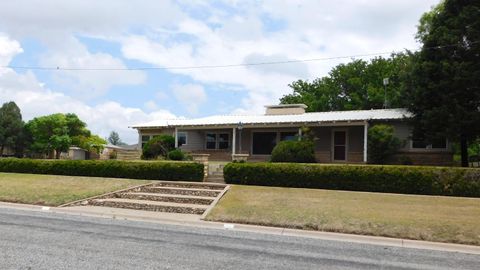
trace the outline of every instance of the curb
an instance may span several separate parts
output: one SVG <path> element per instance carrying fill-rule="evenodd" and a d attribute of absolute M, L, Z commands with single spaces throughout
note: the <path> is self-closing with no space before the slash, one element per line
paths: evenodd
<path fill-rule="evenodd" d="M 312 238 L 322 240 L 348 242 L 361 244 L 365 244 L 417 249 L 464 253 L 480 255 L 480 246 L 425 241 L 374 236 L 348 234 L 317 231 L 308 231 L 304 230 L 283 228 L 243 224 L 225 223 L 200 220 L 196 221 L 162 218 L 147 217 L 138 215 L 101 214 L 84 211 L 70 209 L 67 207 L 45 207 L 34 205 L 0 202 L 0 208 L 5 208 L 21 210 L 80 216 L 137 221 L 161 224 L 189 226 L 209 229 L 239 231 L 284 236 Z"/>

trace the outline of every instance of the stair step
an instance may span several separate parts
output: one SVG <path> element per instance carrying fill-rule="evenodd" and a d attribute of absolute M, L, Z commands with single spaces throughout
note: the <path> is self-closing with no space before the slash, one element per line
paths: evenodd
<path fill-rule="evenodd" d="M 135 192 L 129 192 L 127 193 L 122 193 L 116 194 L 116 198 L 132 199 L 137 200 L 144 200 L 164 202 L 180 203 L 189 204 L 209 205 L 213 202 L 214 198 L 212 197 L 190 196 L 186 195 L 164 194 L 153 193 Z"/>
<path fill-rule="evenodd" d="M 166 182 L 162 182 L 154 185 L 156 186 L 154 187 L 168 187 L 183 188 L 192 189 L 190 188 L 198 189 L 202 189 L 217 190 L 221 191 L 222 190 L 227 186 L 225 185 L 212 184 L 196 183 L 186 183 Z"/>
<path fill-rule="evenodd" d="M 199 196 L 212 197 L 216 197 L 221 191 L 217 190 L 203 189 L 185 188 L 169 187 L 159 187 L 153 186 L 155 187 L 144 187 L 137 192 L 157 193 L 168 194 L 188 195 Z"/>
<path fill-rule="evenodd" d="M 111 198 L 109 199 L 94 199 L 89 202 L 90 205 L 99 206 L 130 209 L 149 211 L 175 213 L 196 214 L 200 215 L 204 213 L 208 206 L 191 204 L 183 204 L 167 202 L 148 201 L 142 200 L 136 200 L 117 198 Z"/>

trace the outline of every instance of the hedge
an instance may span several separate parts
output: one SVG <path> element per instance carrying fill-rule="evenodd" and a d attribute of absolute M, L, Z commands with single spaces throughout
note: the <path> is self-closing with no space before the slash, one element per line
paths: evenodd
<path fill-rule="evenodd" d="M 480 197 L 480 169 L 440 167 L 402 166 L 360 165 L 332 165 L 310 164 L 280 163 L 229 163 L 224 168 L 224 177 L 227 184 L 235 184 L 285 187 L 310 188 L 378 192 L 413 194 Z"/>
<path fill-rule="evenodd" d="M 81 176 L 104 177 L 139 179 L 158 180 L 178 180 L 199 181 L 203 181 L 203 165 L 191 162 L 176 162 L 154 161 L 149 162 L 143 161 L 128 161 L 106 160 L 48 160 L 7 158 L 5 159 L 0 159 L 0 172 L 30 173 L 35 174 L 47 174 L 58 175 Z"/>

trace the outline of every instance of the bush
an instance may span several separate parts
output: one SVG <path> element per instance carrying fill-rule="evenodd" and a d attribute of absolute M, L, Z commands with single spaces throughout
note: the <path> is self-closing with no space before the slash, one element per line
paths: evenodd
<path fill-rule="evenodd" d="M 392 155 L 395 154 L 401 145 L 401 141 L 394 136 L 394 128 L 389 125 L 380 124 L 372 127 L 368 130 L 368 162 L 375 164 L 385 164 Z"/>
<path fill-rule="evenodd" d="M 167 157 L 168 152 L 172 151 L 175 147 L 175 139 L 173 136 L 164 134 L 162 135 L 156 136 L 150 140 L 144 145 L 142 154 L 142 158 L 147 159 L 155 159 L 159 157 L 160 156 L 165 157 L 163 158 Z"/>
<path fill-rule="evenodd" d="M 310 163 L 315 162 L 315 154 L 314 143 L 311 141 L 280 141 L 275 147 L 272 152 L 271 159 L 272 162 L 287 162 L 306 163 Z"/>
<path fill-rule="evenodd" d="M 23 159 L 7 158 L 5 159 L 0 159 L 0 172 L 30 173 L 35 174 L 43 174 L 81 176 L 125 178 L 157 180 L 178 180 L 199 181 L 203 181 L 203 165 L 191 162 L 176 162 L 154 161 L 150 162 L 140 161 L 97 160 L 45 160 Z"/>
<path fill-rule="evenodd" d="M 169 152 L 168 153 L 168 159 L 173 160 L 178 160 L 176 161 L 185 160 L 185 155 L 180 149 L 176 149 Z"/>
<path fill-rule="evenodd" d="M 480 169 L 437 167 L 362 165 L 330 165 L 285 163 L 281 164 L 269 163 L 228 163 L 224 169 L 224 176 L 226 183 L 232 184 L 308 188 L 378 192 L 413 194 L 438 195 L 476 197 L 480 197 Z"/>

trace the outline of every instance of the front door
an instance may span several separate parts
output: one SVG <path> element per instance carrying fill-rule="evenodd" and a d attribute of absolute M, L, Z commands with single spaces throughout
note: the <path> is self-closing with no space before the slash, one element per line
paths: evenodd
<path fill-rule="evenodd" d="M 277 133 L 275 132 L 253 132 L 252 139 L 252 154 L 255 155 L 270 155 L 273 149 L 276 145 Z"/>
<path fill-rule="evenodd" d="M 333 131 L 333 146 L 332 144 L 333 152 L 333 161 L 346 161 L 347 159 L 347 132 L 344 130 L 337 130 Z"/>

